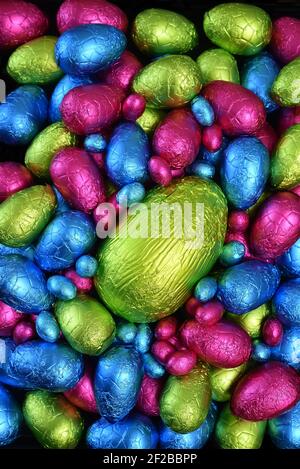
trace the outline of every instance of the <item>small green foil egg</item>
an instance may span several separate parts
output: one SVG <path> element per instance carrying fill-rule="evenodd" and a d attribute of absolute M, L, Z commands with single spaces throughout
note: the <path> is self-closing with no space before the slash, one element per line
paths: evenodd
<path fill-rule="evenodd" d="M 135 77 L 133 83 L 133 90 L 137 93 L 141 94 L 147 100 L 148 106 L 158 108 L 174 108 L 182 106 L 192 100 L 201 91 L 201 76 L 200 71 L 197 65 L 189 56 L 181 55 L 169 55 L 158 59 L 145 66 Z"/>
<path fill-rule="evenodd" d="M 228 52 L 222 49 L 213 49 L 202 52 L 196 60 L 196 62 L 200 70 L 203 82 L 205 84 L 215 80 L 220 80 L 227 81 L 239 84 L 240 82 L 239 73 L 237 63 L 234 57 Z"/>
<path fill-rule="evenodd" d="M 296 124 L 296 125 L 289 127 L 282 136 L 278 142 L 275 151 L 271 160 L 271 173 L 270 171 L 271 184 L 278 189 L 290 189 L 300 184 L 300 124 Z"/>
<path fill-rule="evenodd" d="M 260 421 L 254 422 L 242 419 L 233 415 L 230 409 L 230 405 L 226 404 L 221 413 L 217 422 L 215 430 L 215 434 L 217 442 L 222 449 L 259 449 L 262 443 L 267 423 L 267 421 Z"/>
<path fill-rule="evenodd" d="M 241 315 L 230 313 L 226 313 L 226 318 L 234 322 L 242 327 L 249 335 L 253 339 L 259 338 L 261 334 L 261 330 L 264 322 L 267 317 L 271 314 L 271 306 L 266 303 L 253 310 Z"/>
<path fill-rule="evenodd" d="M 202 362 L 198 362 L 197 366 L 188 374 L 183 376 L 169 376 L 162 392 L 160 400 L 160 415 L 164 423 L 174 431 L 178 433 L 188 433 L 197 429 L 203 422 L 207 415 L 211 399 L 211 388 L 209 378 L 208 366 Z"/>
<path fill-rule="evenodd" d="M 0 205 L 0 243 L 14 247 L 18 247 L 30 244 L 35 240 L 46 226 L 54 213 L 56 206 L 56 198 L 54 193 L 49 185 L 36 185 L 13 194 Z"/>
<path fill-rule="evenodd" d="M 55 306 L 55 314 L 65 338 L 74 349 L 84 354 L 95 356 L 99 355 L 107 349 L 112 342 L 115 336 L 115 323 L 111 315 L 106 308 L 93 298 L 84 295 L 80 295 L 73 299 L 68 301 L 58 301 Z"/>
<path fill-rule="evenodd" d="M 198 35 L 194 24 L 182 15 L 168 10 L 152 8 L 145 10 L 138 14 L 133 23 L 132 36 L 134 43 L 141 52 L 152 55 L 175 54 L 183 54 L 193 49 L 198 44 Z"/>
<path fill-rule="evenodd" d="M 221 368 L 212 368 L 210 371 L 210 379 L 212 390 L 212 399 L 216 401 L 223 402 L 227 401 L 230 399 L 233 386 L 234 386 L 237 381 L 245 372 L 247 368 L 247 364 L 245 363 L 237 367 L 229 369 Z"/>
<path fill-rule="evenodd" d="M 161 121 L 165 116 L 165 112 L 161 110 L 153 108 L 151 108 L 147 106 L 145 110 L 141 116 L 136 120 L 136 123 L 139 124 L 146 134 L 150 136 L 153 134 L 156 128 Z"/>
<path fill-rule="evenodd" d="M 203 26 L 205 34 L 215 44 L 233 54 L 248 56 L 257 54 L 270 42 L 272 29 L 272 23 L 268 14 L 263 10 L 255 5 L 240 3 L 224 3 L 217 6 L 205 13 Z"/>
<path fill-rule="evenodd" d="M 300 104 L 300 56 L 294 60 L 283 67 L 277 76 L 272 86 L 271 91 L 271 95 L 274 100 L 281 106 L 295 106 Z"/>
<path fill-rule="evenodd" d="M 12 54 L 8 60 L 7 69 L 8 74 L 18 83 L 23 84 L 32 84 L 41 85 L 51 83 L 57 81 L 63 76 L 63 72 L 58 66 L 55 60 L 55 55 L 54 53 L 57 37 L 51 36 L 43 36 L 26 43 L 17 48 Z"/>
<path fill-rule="evenodd" d="M 23 413 L 27 425 L 35 437 L 44 448 L 53 449 L 74 449 L 78 444 L 82 435 L 84 428 L 83 420 L 77 410 L 63 395 L 51 393 L 46 391 L 39 390 L 27 393 L 23 406 Z"/>

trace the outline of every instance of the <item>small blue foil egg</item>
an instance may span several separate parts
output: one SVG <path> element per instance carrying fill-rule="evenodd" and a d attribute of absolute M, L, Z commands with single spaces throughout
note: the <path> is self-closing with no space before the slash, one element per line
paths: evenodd
<path fill-rule="evenodd" d="M 117 327 L 116 338 L 120 340 L 122 342 L 126 344 L 130 344 L 134 341 L 137 331 L 137 327 L 134 323 L 130 323 L 126 321 L 121 321 L 118 325 Z"/>
<path fill-rule="evenodd" d="M 279 360 L 286 363 L 291 366 L 300 371 L 300 326 L 294 326 L 285 330 L 281 342 L 276 346 L 271 348 L 271 358 L 274 360 Z"/>
<path fill-rule="evenodd" d="M 153 333 L 151 327 L 147 324 L 138 324 L 137 329 L 137 333 L 134 340 L 134 346 L 138 352 L 142 353 L 142 354 L 147 352 L 150 348 L 153 336 Z"/>
<path fill-rule="evenodd" d="M 197 160 L 192 163 L 188 168 L 187 170 L 189 174 L 193 174 L 201 178 L 206 179 L 211 179 L 214 177 L 215 173 L 215 166 L 211 163 L 197 159 Z"/>
<path fill-rule="evenodd" d="M 300 237 L 289 249 L 276 260 L 277 265 L 279 266 L 285 276 L 290 277 L 300 277 Z"/>
<path fill-rule="evenodd" d="M 208 101 L 202 96 L 196 96 L 192 101 L 191 105 L 191 109 L 193 114 L 195 118 L 199 123 L 200 125 L 205 126 L 211 126 L 214 122 L 214 112 L 212 107 Z"/>
<path fill-rule="evenodd" d="M 98 264 L 96 259 L 92 256 L 88 255 L 84 255 L 84 256 L 79 257 L 76 262 L 76 271 L 79 276 L 86 278 L 92 277 L 96 274 Z"/>
<path fill-rule="evenodd" d="M 4 386 L 0 385 L 0 446 L 5 446 L 13 442 L 19 435 L 20 429 L 23 419 L 22 413 L 18 403 L 11 394 Z"/>
<path fill-rule="evenodd" d="M 37 313 L 50 308 L 53 302 L 53 297 L 48 291 L 45 276 L 38 266 L 29 259 L 20 255 L 15 254 L 0 256 L 0 298 L 3 302 L 16 309 L 25 313 Z"/>
<path fill-rule="evenodd" d="M 146 191 L 145 190 L 144 186 L 140 183 L 139 182 L 135 182 L 126 185 L 121 188 L 118 192 L 116 196 L 116 199 L 119 204 L 126 207 L 127 206 L 129 207 L 134 204 L 141 202 L 145 196 Z"/>
<path fill-rule="evenodd" d="M 251 358 L 256 361 L 259 362 L 265 362 L 269 360 L 271 356 L 271 347 L 263 343 L 258 340 L 253 341 Z"/>
<path fill-rule="evenodd" d="M 300 402 L 298 402 L 292 409 L 273 419 L 270 419 L 268 423 L 268 432 L 270 436 L 272 441 L 276 447 L 283 449 L 300 449 Z"/>
<path fill-rule="evenodd" d="M 77 289 L 73 282 L 65 276 L 61 275 L 55 275 L 48 278 L 47 283 L 47 287 L 50 293 L 55 297 L 61 300 L 65 300 L 65 301 L 73 299 L 76 297 Z"/>
<path fill-rule="evenodd" d="M 124 123 L 116 127 L 108 144 L 105 162 L 108 176 L 116 185 L 123 186 L 135 182 L 144 182 L 148 176 L 148 162 L 150 155 L 150 149 L 147 135 L 140 126 L 134 123 Z"/>
<path fill-rule="evenodd" d="M 152 378 L 158 378 L 162 377 L 165 373 L 165 369 L 163 365 L 158 362 L 151 353 L 147 352 L 142 355 L 143 362 L 144 368 L 145 373 L 151 377 Z"/>
<path fill-rule="evenodd" d="M 94 384 L 96 401 L 101 415 L 112 422 L 118 421 L 124 418 L 132 409 L 136 403 L 143 375 L 142 364 L 139 354 L 134 348 L 125 346 L 116 346 L 109 350 L 100 357 L 96 370 Z"/>
<path fill-rule="evenodd" d="M 254 309 L 270 300 L 273 296 L 280 282 L 280 276 L 278 268 L 271 264 L 255 260 L 250 260 L 228 268 L 223 272 L 218 281 L 218 298 L 223 304 L 226 310 L 232 313 L 239 314 L 243 314 Z"/>
<path fill-rule="evenodd" d="M 231 142 L 224 151 L 224 155 L 222 161 L 220 174 L 222 187 L 227 198 L 233 207 L 243 210 L 252 206 L 259 198 L 263 192 L 269 173 L 269 155 L 267 149 L 259 140 L 254 137 L 239 137 Z"/>
<path fill-rule="evenodd" d="M 87 152 L 97 153 L 101 152 L 105 150 L 107 144 L 106 140 L 102 134 L 98 133 L 96 134 L 92 134 L 87 136 L 84 140 L 84 147 Z"/>
<path fill-rule="evenodd" d="M 154 449 L 157 447 L 158 439 L 158 433 L 154 424 L 149 417 L 136 412 L 130 415 L 119 422 L 111 423 L 104 418 L 102 418 L 94 423 L 87 431 L 87 444 L 90 448 L 97 449 Z"/>
<path fill-rule="evenodd" d="M 60 329 L 54 317 L 50 312 L 46 311 L 42 311 L 38 316 L 35 323 L 36 331 L 40 338 L 48 342 L 52 343 L 57 341 L 59 337 L 60 333 Z"/>
<path fill-rule="evenodd" d="M 126 37 L 123 32 L 110 25 L 98 24 L 85 24 L 70 29 L 64 32 L 59 38 L 56 44 L 55 53 L 57 63 L 62 70 L 66 73 L 79 76 L 92 75 L 98 73 L 99 71 L 107 68 L 120 58 L 126 47 Z"/>
<path fill-rule="evenodd" d="M 0 243 L 0 256 L 5 255 L 14 254 L 18 254 L 22 256 L 26 257 L 31 260 L 35 259 L 34 258 L 34 247 L 29 245 L 30 246 L 16 247 L 11 247 Z"/>
<path fill-rule="evenodd" d="M 48 225 L 44 231 L 36 247 L 35 260 L 41 268 L 47 271 L 53 271 L 62 270 L 68 268 L 74 264 L 77 258 L 89 251 L 96 241 L 96 237 L 94 225 L 89 216 L 80 211 L 68 211 L 60 214 L 53 219 Z"/>
<path fill-rule="evenodd" d="M 289 280 L 281 284 L 276 293 L 273 299 L 273 307 L 279 320 L 286 325 L 300 325 L 300 278 Z"/>
<path fill-rule="evenodd" d="M 236 241 L 231 241 L 223 246 L 222 251 L 219 258 L 220 263 L 225 266 L 229 266 L 234 265 L 238 263 L 243 259 L 245 252 L 245 247 L 242 242 Z"/>
<path fill-rule="evenodd" d="M 0 109 L 0 142 L 11 145 L 26 145 L 34 138 L 43 127 L 46 121 L 48 112 L 48 101 L 45 93 L 40 87 L 31 85 L 26 85 L 18 88 L 6 97 L 6 102 L 1 104 Z"/>
<path fill-rule="evenodd" d="M 216 279 L 212 277 L 205 277 L 201 279 L 200 279 L 195 288 L 194 292 L 194 296 L 201 302 L 206 302 L 210 300 L 214 297 L 217 292 L 217 287 L 218 287 Z"/>

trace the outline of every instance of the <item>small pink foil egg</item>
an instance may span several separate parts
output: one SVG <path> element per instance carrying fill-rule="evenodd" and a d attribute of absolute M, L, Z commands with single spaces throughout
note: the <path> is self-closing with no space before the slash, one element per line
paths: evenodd
<path fill-rule="evenodd" d="M 244 363 L 249 359 L 251 352 L 251 340 L 248 334 L 238 325 L 231 322 L 222 320 L 211 326 L 202 326 L 195 320 L 188 320 L 183 325 L 180 332 L 181 339 L 184 345 L 195 352 L 199 358 L 214 366 L 224 368 L 234 368 Z"/>
<path fill-rule="evenodd" d="M 88 213 L 94 209 L 99 204 L 105 201 L 105 187 L 100 173 L 92 158 L 88 153 L 81 149 L 72 147 L 64 149 L 56 154 L 51 163 L 50 170 L 50 174 L 53 182 L 66 200 L 75 208 Z"/>
<path fill-rule="evenodd" d="M 132 93 L 134 94 L 131 94 L 124 100 L 122 108 L 123 116 L 126 120 L 133 121 L 137 120 L 143 113 L 145 109 L 146 105 L 146 101 L 144 97 L 141 95 L 137 93 Z"/>
<path fill-rule="evenodd" d="M 155 336 L 157 340 L 166 340 L 176 334 L 177 326 L 178 325 L 177 320 L 174 316 L 170 316 L 162 319 L 156 324 L 155 331 Z"/>
<path fill-rule="evenodd" d="M 278 139 L 276 134 L 273 128 L 267 121 L 262 128 L 255 133 L 255 137 L 259 139 L 261 143 L 265 146 L 270 153 L 272 152 L 275 147 L 276 144 Z"/>
<path fill-rule="evenodd" d="M 153 147 L 155 154 L 165 159 L 173 169 L 181 169 L 191 164 L 196 157 L 199 151 L 201 140 L 201 132 L 200 127 L 191 112 L 185 109 L 177 109 L 170 112 L 155 130 L 153 138 Z"/>
<path fill-rule="evenodd" d="M 221 302 L 217 300 L 212 300 L 208 302 L 203 304 L 202 304 L 196 308 L 195 317 L 199 324 L 209 326 L 216 324 L 222 317 L 224 312 L 224 308 Z"/>
<path fill-rule="evenodd" d="M 236 210 L 238 211 L 233 211 L 229 214 L 228 221 L 228 229 L 233 232 L 244 232 L 248 229 L 250 218 L 249 220 L 249 215 L 244 211 Z"/>
<path fill-rule="evenodd" d="M 100 152 L 101 153 L 93 153 L 89 152 L 89 154 L 93 159 L 95 163 L 100 170 L 103 170 L 105 166 L 105 160 L 104 153 Z"/>
<path fill-rule="evenodd" d="M 204 86 L 203 91 L 203 95 L 210 103 L 213 107 L 216 119 L 216 123 L 220 125 L 223 131 L 230 136 L 237 136 L 247 134 L 254 134 L 265 124 L 266 114 L 262 101 L 251 91 L 238 84 L 219 80 L 211 82 Z"/>
<path fill-rule="evenodd" d="M 231 401 L 231 409 L 234 414 L 240 418 L 252 421 L 259 421 L 273 418 L 292 408 L 296 404 L 300 397 L 299 391 L 300 387 L 300 379 L 296 371 L 291 367 L 276 361 L 266 363 L 247 373 L 238 383 L 234 390 Z"/>
<path fill-rule="evenodd" d="M 75 386 L 71 389 L 65 392 L 64 395 L 72 404 L 81 409 L 87 412 L 94 413 L 99 413 L 97 406 L 95 397 L 94 393 L 93 380 L 93 374 L 91 369 L 88 365 L 86 367 L 85 373 Z"/>
<path fill-rule="evenodd" d="M 117 61 L 110 67 L 104 71 L 99 73 L 99 78 L 109 85 L 116 86 L 126 91 L 130 88 L 133 80 L 135 76 L 143 67 L 141 63 L 132 52 L 125 50 L 118 61 Z"/>
<path fill-rule="evenodd" d="M 271 347 L 279 344 L 282 338 L 283 334 L 283 327 L 281 323 L 278 319 L 274 318 L 270 318 L 265 321 L 265 322 L 263 326 L 262 333 L 264 342 Z"/>
<path fill-rule="evenodd" d="M 0 302 L 0 337 L 10 336 L 12 333 L 16 325 L 22 318 L 23 314 L 18 312 L 14 309 L 1 301 Z"/>
<path fill-rule="evenodd" d="M 159 401 L 160 397 L 163 387 L 164 383 L 164 379 L 160 378 L 159 379 L 153 378 L 145 374 L 142 380 L 137 403 L 136 408 L 144 414 L 155 417 L 160 415 Z"/>
<path fill-rule="evenodd" d="M 48 26 L 48 20 L 42 11 L 35 5 L 27 1 L 19 0 L 0 0 L 0 48 L 7 48 L 16 47 L 44 34 Z"/>
<path fill-rule="evenodd" d="M 198 306 L 201 306 L 201 303 L 194 297 L 190 297 L 192 298 L 189 298 L 185 305 L 185 310 L 188 315 L 192 317 L 194 317 Z"/>
<path fill-rule="evenodd" d="M 184 168 L 180 168 L 182 169 L 171 169 L 171 171 L 172 179 L 176 178 L 180 178 L 184 176 L 185 174 Z"/>
<path fill-rule="evenodd" d="M 279 18 L 273 22 L 272 29 L 272 36 L 270 44 L 273 54 L 283 63 L 287 63 L 291 61 L 300 56 L 300 20 L 298 19 L 286 16 Z"/>
<path fill-rule="evenodd" d="M 222 145 L 222 141 L 223 137 L 222 134 L 222 130 L 220 126 L 216 124 L 214 124 L 209 127 L 204 127 L 202 131 L 202 142 L 204 146 L 208 151 L 213 152 L 219 150 Z"/>
<path fill-rule="evenodd" d="M 175 347 L 170 343 L 167 341 L 159 340 L 157 341 L 156 341 L 152 344 L 151 351 L 154 356 L 160 363 L 165 364 L 170 356 L 172 354 L 176 351 Z"/>
<path fill-rule="evenodd" d="M 197 362 L 197 356 L 194 351 L 188 350 L 184 350 L 180 351 L 177 351 L 171 355 L 168 359 L 166 363 L 166 369 L 171 375 L 180 376 L 188 374 L 195 366 Z"/>
<path fill-rule="evenodd" d="M 172 179 L 172 175 L 170 167 L 168 162 L 164 159 L 158 156 L 155 156 L 151 157 L 148 163 L 148 167 L 151 178 L 154 182 L 158 184 L 163 186 L 167 186 L 171 183 Z"/>
<path fill-rule="evenodd" d="M 16 344 L 20 344 L 28 341 L 33 339 L 36 336 L 35 325 L 33 322 L 23 320 L 19 322 L 18 322 L 15 327 L 13 333 L 13 337 L 14 341 Z"/>
<path fill-rule="evenodd" d="M 280 135 L 286 130 L 290 127 L 296 124 L 300 124 L 300 105 L 295 107 L 284 108 L 280 109 L 280 110 L 277 122 L 277 130 Z"/>
<path fill-rule="evenodd" d="M 124 94 L 121 89 L 109 85 L 97 84 L 92 84 L 85 86 L 81 86 L 74 88 L 67 93 L 64 97 L 60 107 L 63 120 L 68 129 L 77 134 L 84 135 L 100 132 L 104 128 L 108 127 L 119 118 L 121 111 Z"/>
<path fill-rule="evenodd" d="M 250 243 L 251 251 L 262 259 L 273 259 L 281 255 L 293 245 L 300 236 L 300 197 L 290 192 L 277 192 L 264 201 L 253 220 L 250 232 Z"/>
<path fill-rule="evenodd" d="M 77 274 L 75 270 L 71 269 L 69 270 L 68 270 L 64 273 L 65 277 L 66 277 L 71 280 L 76 287 L 78 293 L 88 293 L 92 290 L 93 286 L 93 282 L 92 278 L 87 278 L 81 277 Z"/>
<path fill-rule="evenodd" d="M 30 186 L 33 182 L 33 178 L 29 170 L 19 163 L 10 161 L 0 163 L 0 201 L 4 200 L 11 195 L 17 192 Z"/>
<path fill-rule="evenodd" d="M 105 24 L 113 26 L 123 31 L 126 31 L 128 24 L 127 18 L 124 12 L 117 6 L 105 0 L 65 0 L 60 7 L 57 14 L 57 27 L 60 33 L 62 33 L 71 28 L 84 24 Z"/>

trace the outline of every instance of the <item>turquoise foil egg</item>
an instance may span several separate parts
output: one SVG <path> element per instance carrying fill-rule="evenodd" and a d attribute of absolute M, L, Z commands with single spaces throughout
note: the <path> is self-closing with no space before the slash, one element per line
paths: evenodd
<path fill-rule="evenodd" d="M 0 385 L 0 447 L 7 445 L 13 442 L 19 435 L 20 429 L 23 419 L 22 413 L 18 403 L 11 394 L 4 386 Z"/>

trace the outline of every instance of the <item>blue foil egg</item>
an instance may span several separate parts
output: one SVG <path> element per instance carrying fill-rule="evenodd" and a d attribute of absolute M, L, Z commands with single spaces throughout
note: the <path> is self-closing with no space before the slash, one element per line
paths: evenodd
<path fill-rule="evenodd" d="M 117 192 L 116 199 L 119 204 L 123 206 L 127 206 L 129 207 L 134 204 L 136 204 L 142 201 L 145 196 L 146 191 L 145 190 L 144 186 L 140 183 L 139 182 L 136 182 L 125 185 Z"/>
<path fill-rule="evenodd" d="M 254 260 L 250 260 L 228 268 L 223 272 L 218 281 L 218 298 L 223 304 L 227 311 L 236 314 L 243 314 L 254 309 L 270 300 L 273 296 L 280 282 L 280 275 L 277 267 L 265 262 Z"/>
<path fill-rule="evenodd" d="M 201 126 L 211 126 L 214 122 L 214 112 L 212 107 L 208 101 L 202 96 L 197 96 L 192 100 L 191 105 L 191 109 L 194 116 Z"/>
<path fill-rule="evenodd" d="M 47 283 L 47 287 L 50 293 L 57 298 L 61 300 L 65 300 L 65 301 L 73 299 L 76 297 L 77 289 L 73 282 L 65 276 L 61 275 L 55 275 L 48 278 Z"/>
<path fill-rule="evenodd" d="M 29 246 L 17 247 L 11 247 L 0 243 L 0 256 L 4 255 L 17 254 L 29 258 L 27 259 L 33 260 L 34 258 L 34 247 L 30 245 Z"/>
<path fill-rule="evenodd" d="M 279 320 L 286 325 L 300 325 L 300 278 L 289 280 L 281 284 L 276 293 L 273 299 L 273 307 Z"/>
<path fill-rule="evenodd" d="M 194 291 L 194 296 L 201 302 L 206 302 L 210 300 L 214 297 L 217 292 L 217 287 L 218 287 L 216 279 L 212 277 L 205 277 L 201 279 L 200 280 L 197 284 Z"/>
<path fill-rule="evenodd" d="M 139 324 L 137 327 L 137 333 L 134 340 L 134 346 L 138 352 L 143 353 L 141 354 L 148 352 L 149 348 L 150 348 L 153 336 L 153 333 L 151 327 L 147 324 Z"/>
<path fill-rule="evenodd" d="M 56 215 L 66 211 L 72 210 L 71 209 L 69 205 L 64 198 L 57 188 L 53 185 L 54 186 L 51 186 L 55 194 L 57 203 L 56 212 L 55 210 Z"/>
<path fill-rule="evenodd" d="M 60 333 L 60 329 L 54 317 L 50 312 L 46 311 L 42 311 L 38 316 L 35 323 L 36 331 L 40 338 L 48 342 L 52 343 L 57 341 L 59 337 Z"/>
<path fill-rule="evenodd" d="M 271 348 L 271 358 L 274 360 L 279 360 L 284 362 L 295 368 L 295 369 L 300 370 L 300 326 L 296 326 L 286 329 L 285 330 L 281 342 L 276 346 Z"/>
<path fill-rule="evenodd" d="M 272 56 L 268 52 L 263 52 L 248 60 L 243 67 L 241 81 L 241 85 L 250 90 L 260 98 L 264 105 L 267 112 L 271 112 L 277 109 L 278 105 L 274 102 L 270 96 L 270 91 L 274 81 L 280 70 L 280 68 Z"/>
<path fill-rule="evenodd" d="M 122 342 L 126 344 L 134 343 L 132 342 L 134 341 L 137 331 L 137 327 L 134 323 L 130 323 L 126 321 L 121 321 L 118 325 L 117 327 L 116 338 L 120 340 Z"/>
<path fill-rule="evenodd" d="M 147 135 L 140 126 L 134 123 L 124 123 L 116 127 L 108 144 L 105 162 L 108 176 L 116 185 L 123 186 L 135 182 L 144 182 L 148 176 L 148 162 L 150 155 L 150 149 Z"/>
<path fill-rule="evenodd" d="M 143 375 L 142 364 L 139 354 L 134 348 L 125 346 L 116 346 L 104 353 L 100 358 L 96 369 L 94 385 L 96 401 L 101 415 L 110 421 L 114 422 L 123 419 L 132 409 L 136 403 Z"/>
<path fill-rule="evenodd" d="M 112 26 L 103 24 L 85 24 L 70 29 L 64 32 L 59 38 L 56 44 L 55 51 L 56 61 L 60 68 L 66 73 L 80 76 L 96 74 L 102 70 L 107 68 L 120 58 L 126 47 L 126 37 L 124 33 Z"/>
<path fill-rule="evenodd" d="M 102 134 L 98 133 L 99 134 L 92 134 L 87 136 L 84 140 L 84 147 L 86 151 L 94 153 L 98 153 L 104 151 L 106 147 L 107 143 L 106 140 Z"/>
<path fill-rule="evenodd" d="M 270 419 L 268 423 L 268 432 L 270 436 L 272 441 L 276 447 L 283 449 L 300 449 L 300 402 L 298 402 L 292 409 L 273 419 Z"/>
<path fill-rule="evenodd" d="M 144 368 L 144 372 L 149 376 L 152 378 L 158 378 L 162 377 L 165 373 L 165 369 L 163 365 L 158 362 L 151 353 L 147 352 L 149 353 L 144 353 L 142 356 Z"/>
<path fill-rule="evenodd" d="M 27 389 L 33 389 L 34 387 L 30 386 L 25 380 L 19 377 L 14 376 L 14 374 L 9 365 L 9 357 L 16 347 L 16 345 L 12 339 L 8 338 L 4 338 L 0 340 L 0 382 L 7 385 L 18 388 Z"/>
<path fill-rule="evenodd" d="M 11 394 L 4 386 L 0 385 L 0 447 L 5 446 L 13 442 L 19 435 L 21 426 L 23 419 L 22 413 L 18 403 Z"/>
<path fill-rule="evenodd" d="M 6 102 L 1 104 L 0 109 L 0 142 L 11 145 L 26 145 L 34 138 L 43 127 L 46 121 L 48 112 L 48 101 L 45 93 L 40 87 L 31 85 L 26 85 L 18 88 L 6 96 Z"/>
<path fill-rule="evenodd" d="M 271 356 L 271 347 L 263 343 L 258 340 L 256 340 L 253 342 L 251 358 L 256 361 L 259 362 L 265 362 L 269 360 Z"/>
<path fill-rule="evenodd" d="M 96 235 L 94 225 L 88 215 L 78 211 L 68 211 L 60 214 L 53 219 L 48 225 L 44 231 L 36 247 L 35 260 L 41 268 L 47 271 L 53 271 L 62 270 L 68 268 L 74 264 L 77 258 L 84 254 L 92 248 L 96 240 Z"/>
<path fill-rule="evenodd" d="M 87 444 L 90 448 L 97 449 L 154 449 L 157 447 L 158 439 L 158 433 L 155 426 L 149 417 L 136 412 L 132 414 L 120 421 L 115 423 L 111 423 L 104 418 L 102 418 L 94 423 L 87 431 Z"/>
<path fill-rule="evenodd" d="M 198 159 L 188 167 L 187 171 L 189 174 L 193 174 L 201 178 L 207 179 L 211 179 L 214 177 L 215 173 L 215 167 L 212 163 L 206 162 Z"/>
<path fill-rule="evenodd" d="M 259 198 L 263 192 L 269 175 L 269 155 L 267 149 L 259 140 L 254 137 L 239 137 L 231 142 L 224 151 L 224 155 L 222 161 L 220 175 L 222 187 L 227 198 L 233 207 L 243 210 L 252 206 Z"/>
<path fill-rule="evenodd" d="M 225 137 L 223 137 L 222 144 L 220 148 L 214 152 L 211 152 L 208 150 L 203 146 L 201 146 L 199 156 L 202 160 L 215 166 L 218 166 L 222 159 L 223 155 L 223 153 L 228 144 L 228 139 Z"/>
<path fill-rule="evenodd" d="M 54 299 L 47 289 L 45 276 L 38 266 L 29 259 L 20 255 L 15 254 L 13 255 L 6 255 L 0 256 L 0 299 L 5 303 L 19 311 L 26 313 L 33 313 L 37 314 L 43 310 L 50 309 Z"/>
<path fill-rule="evenodd" d="M 279 266 L 283 273 L 285 275 L 289 277 L 300 277 L 300 237 L 289 249 L 276 260 L 277 265 Z"/>
<path fill-rule="evenodd" d="M 93 277 L 96 273 L 98 264 L 96 259 L 92 256 L 88 255 L 84 255 L 77 259 L 76 264 L 76 271 L 79 276 L 86 278 Z"/>
<path fill-rule="evenodd" d="M 219 258 L 220 263 L 225 266 L 229 266 L 234 265 L 238 263 L 243 259 L 245 252 L 245 247 L 242 242 L 236 241 L 231 241 L 223 246 L 222 251 Z"/>

